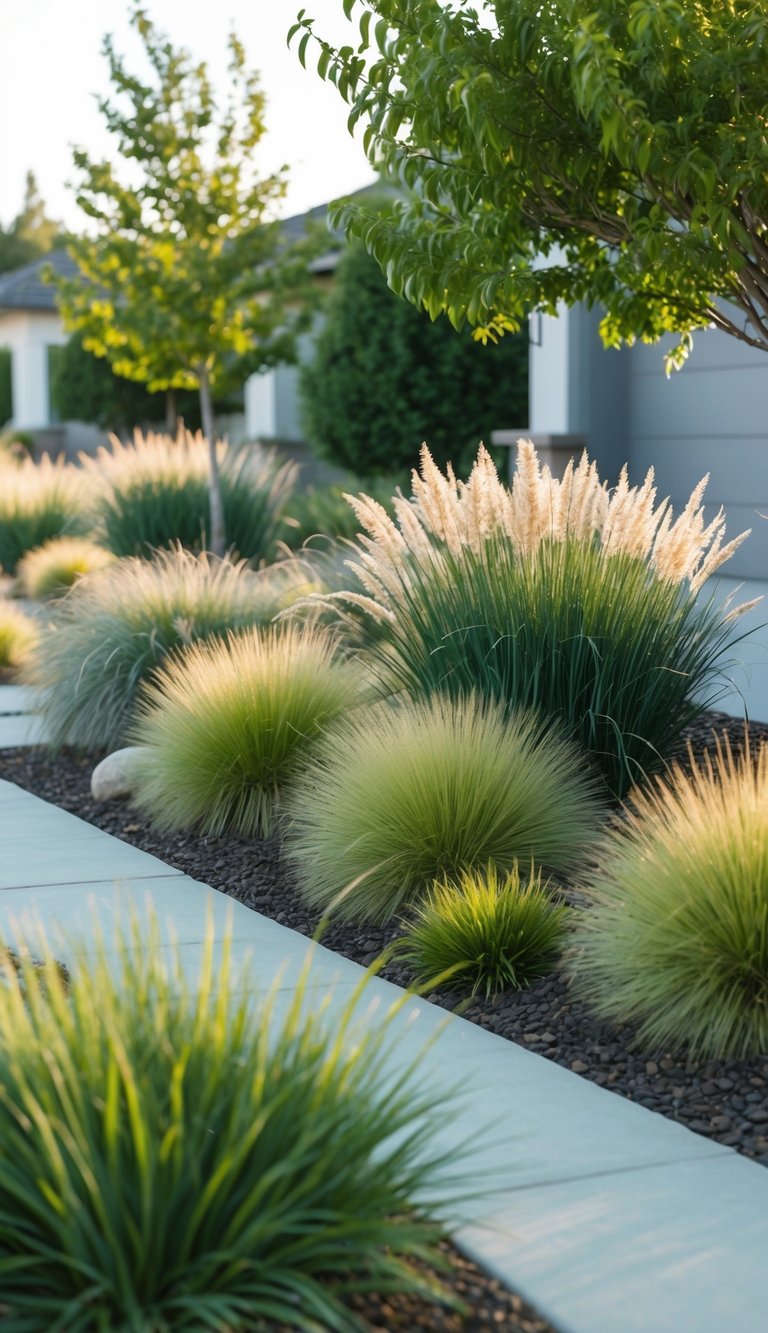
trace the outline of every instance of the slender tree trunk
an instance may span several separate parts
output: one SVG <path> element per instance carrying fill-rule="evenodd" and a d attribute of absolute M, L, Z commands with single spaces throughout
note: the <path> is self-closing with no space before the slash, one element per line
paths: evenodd
<path fill-rule="evenodd" d="M 216 451 L 216 439 L 210 383 L 207 368 L 202 366 L 199 372 L 199 392 L 202 426 L 204 434 L 208 440 L 210 465 L 209 478 L 210 524 L 208 547 L 215 555 L 223 556 L 226 549 L 226 537 L 218 462 Z"/>
<path fill-rule="evenodd" d="M 166 392 L 166 430 L 171 437 L 176 437 L 177 426 L 176 393 L 174 389 L 170 388 Z"/>

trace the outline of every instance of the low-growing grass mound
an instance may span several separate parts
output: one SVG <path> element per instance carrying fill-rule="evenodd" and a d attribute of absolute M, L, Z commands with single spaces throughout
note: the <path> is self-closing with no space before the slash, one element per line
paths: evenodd
<path fill-rule="evenodd" d="M 141 715 L 131 738 L 146 751 L 134 801 L 157 825 L 166 829 L 194 828 L 217 836 L 227 831 L 246 836 L 269 834 L 280 800 L 327 726 L 361 700 L 365 684 L 361 669 L 341 655 L 336 642 L 319 628 L 283 626 L 231 635 L 223 642 L 195 644 L 166 666 L 145 690 Z"/>
<path fill-rule="evenodd" d="M 273 1325 L 361 1333 L 361 1322 L 342 1301 L 347 1290 L 408 1291 L 435 1296 L 436 1280 L 416 1271 L 414 1257 L 444 1268 L 438 1246 L 451 1166 L 431 1145 L 446 1108 L 420 1086 L 415 1066 L 394 1078 L 388 1061 L 394 1038 L 387 1018 L 376 1032 L 358 1032 L 355 1015 L 360 989 L 331 1019 L 300 990 L 280 1018 L 273 996 L 254 1002 L 250 986 L 232 987 L 228 942 L 216 963 L 210 932 L 198 983 L 191 989 L 177 954 L 164 965 L 157 938 L 123 940 L 117 961 L 76 959 L 68 985 L 53 968 L 43 978 L 30 962 L 20 978 L 9 969 L 0 995 L 0 1323 L 32 1333 L 118 1329 L 140 1333 L 226 1328 L 234 1333 Z"/>
<path fill-rule="evenodd" d="M 638 1025 L 638 1041 L 649 1047 L 688 1048 L 695 1058 L 745 1058 L 768 1054 L 768 746 L 736 760 L 727 744 L 690 774 L 678 768 L 652 791 L 636 794 L 631 811 L 610 833 L 601 849 L 597 870 L 585 886 L 593 906 L 579 916 L 573 964 L 578 991 L 601 1018 Z"/>
<path fill-rule="evenodd" d="M 0 461 L 0 569 L 12 575 L 23 556 L 29 551 L 62 534 L 82 532 L 86 527 L 83 515 L 83 480 L 79 469 L 65 463 L 62 457 L 53 462 L 47 455 L 39 463 L 27 458 L 18 464 Z"/>
<path fill-rule="evenodd" d="M 108 567 L 114 560 L 114 555 L 85 537 L 59 537 L 47 542 L 43 545 L 28 552 L 19 563 L 17 575 L 22 593 L 27 598 L 41 600 L 62 595 L 80 578 Z"/>
<path fill-rule="evenodd" d="M 132 442 L 124 445 L 116 437 L 92 459 L 81 459 L 94 488 L 94 518 L 100 539 L 116 556 L 149 556 L 154 549 L 177 544 L 197 552 L 206 549 L 209 524 L 209 449 L 204 436 L 180 429 L 177 438 L 136 432 Z M 257 563 L 270 559 L 280 528 L 280 512 L 294 486 L 296 471 L 294 464 L 279 464 L 275 456 L 256 448 L 236 450 L 219 440 L 217 448 L 227 545 L 233 554 Z"/>
<path fill-rule="evenodd" d="M 158 554 L 153 562 L 130 558 L 76 585 L 68 596 L 53 607 L 51 623 L 25 670 L 26 679 L 41 692 L 41 705 L 50 742 L 54 748 L 67 744 L 88 750 L 115 747 L 125 740 L 140 685 L 151 676 L 172 651 L 201 640 L 226 636 L 228 631 L 270 622 L 307 575 L 297 566 L 279 566 L 257 574 L 243 565 L 177 550 Z"/>
<path fill-rule="evenodd" d="M 288 845 L 306 900 L 312 907 L 348 917 L 384 921 L 421 896 L 436 879 L 491 865 L 505 874 L 518 860 L 561 875 L 582 866 L 599 826 L 601 810 L 594 786 L 575 744 L 543 730 L 537 719 L 523 713 L 507 717 L 500 707 L 471 697 L 457 702 L 437 695 L 429 699 L 374 707 L 336 728 L 319 744 L 317 756 L 296 784 L 288 804 L 291 817 Z"/>
<path fill-rule="evenodd" d="M 33 619 L 7 599 L 0 598 L 0 673 L 15 673 L 26 663 L 38 640 L 39 632 L 38 627 Z"/>
<path fill-rule="evenodd" d="M 523 988 L 553 969 L 563 947 L 566 907 L 555 905 L 538 872 L 523 880 L 516 863 L 507 876 L 501 877 L 494 866 L 465 873 L 457 880 L 438 880 L 422 901 L 417 903 L 402 946 L 402 955 L 411 963 L 420 982 L 426 985 L 445 973 L 444 985 L 482 992 L 486 998 L 507 990 Z"/>

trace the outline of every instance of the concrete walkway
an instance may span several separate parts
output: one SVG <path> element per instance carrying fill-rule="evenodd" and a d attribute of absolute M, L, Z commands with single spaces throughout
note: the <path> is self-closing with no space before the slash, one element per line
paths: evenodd
<path fill-rule="evenodd" d="M 420 1053 L 425 1084 L 460 1092 L 454 1118 L 434 1136 L 437 1145 L 474 1144 L 473 1170 L 492 1181 L 494 1196 L 465 1208 L 456 1239 L 472 1257 L 518 1291 L 565 1333 L 763 1333 L 768 1325 L 768 1172 L 734 1153 L 584 1080 L 540 1057 L 420 1000 L 411 999 L 398 1016 L 393 1068 Z M 326 1000 L 328 1023 L 363 975 L 361 968 L 9 783 L 0 781 L 0 938 L 9 944 L 34 943 L 41 926 L 65 962 L 67 938 L 93 950 L 97 926 L 110 944 L 118 920 L 155 911 L 160 922 L 162 949 L 176 939 L 187 975 L 195 976 L 209 917 L 219 938 L 231 922 L 235 965 L 252 956 L 251 973 L 234 984 L 249 987 L 256 1005 L 263 990 L 278 985 L 278 1009 L 289 1002 L 299 973 L 311 955 L 308 1004 Z M 360 1024 L 373 1026 L 402 992 L 385 981 L 372 979 L 360 1004 Z"/>
<path fill-rule="evenodd" d="M 35 716 L 32 692 L 22 685 L 2 685 L 0 689 L 0 749 L 4 749 L 36 743 L 45 739 L 44 730 L 39 718 Z"/>

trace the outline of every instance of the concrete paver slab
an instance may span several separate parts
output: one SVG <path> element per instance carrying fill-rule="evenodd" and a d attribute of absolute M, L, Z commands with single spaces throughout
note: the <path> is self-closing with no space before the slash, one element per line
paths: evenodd
<path fill-rule="evenodd" d="M 107 955 L 117 956 L 119 929 L 130 947 L 131 922 L 140 925 L 140 935 L 135 947 L 144 948 L 150 917 L 154 919 L 162 952 L 170 960 L 174 940 L 184 973 L 191 980 L 197 979 L 209 922 L 216 933 L 215 958 L 221 958 L 224 933 L 232 928 L 231 956 L 234 976 L 251 990 L 264 991 L 278 981 L 281 987 L 294 988 L 305 968 L 311 967 L 309 985 L 333 988 L 337 982 L 352 987 L 364 970 L 295 932 L 289 931 L 225 895 L 181 874 L 163 878 L 8 889 L 0 893 L 0 939 L 10 947 L 40 953 L 46 940 L 60 960 L 70 965 L 73 940 L 88 957 L 97 951 L 99 935 Z M 247 980 L 239 976 L 246 965 Z"/>
<path fill-rule="evenodd" d="M 583 1079 L 560 1066 L 419 998 L 411 997 L 392 1021 L 392 1068 L 396 1072 L 411 1064 L 423 1065 L 431 1088 L 458 1093 L 450 1123 L 435 1135 L 448 1149 L 469 1141 L 473 1146 L 473 1169 L 500 1185 L 503 1181 L 510 1189 L 622 1170 L 634 1170 L 687 1159 L 732 1157 L 733 1151 L 696 1134 L 682 1126 Z M 371 978 L 359 1006 L 361 1021 L 372 1029 L 379 1027 L 384 1015 L 404 997 L 401 989 L 378 978 Z M 362 971 L 344 960 L 339 980 L 355 984 Z M 347 995 L 332 996 L 326 1013 L 330 1025 Z"/>
<path fill-rule="evenodd" d="M 41 719 L 35 715 L 0 716 L 0 749 L 7 749 L 44 743 L 46 739 L 45 728 Z"/>
<path fill-rule="evenodd" d="M 180 875 L 180 871 L 166 865 L 158 859 L 86 823 L 8 782 L 0 782 L 0 889 L 41 885 Z"/>
<path fill-rule="evenodd" d="M 0 685 L 0 716 L 16 714 L 32 714 L 35 710 L 34 703 L 35 699 L 34 692 L 28 687 L 20 685 Z"/>
<path fill-rule="evenodd" d="M 613 1174 L 518 1191 L 489 1211 L 488 1226 L 467 1228 L 458 1238 L 463 1248 L 536 1305 L 564 1333 L 764 1333 L 768 1324 L 768 1171 L 733 1153 L 715 1159 L 680 1162 L 646 1170 Z"/>

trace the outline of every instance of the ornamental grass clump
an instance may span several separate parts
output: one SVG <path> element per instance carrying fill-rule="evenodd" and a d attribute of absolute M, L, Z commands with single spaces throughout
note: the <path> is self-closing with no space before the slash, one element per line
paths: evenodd
<path fill-rule="evenodd" d="M 38 640 L 39 632 L 38 627 L 33 619 L 7 599 L 0 598 L 0 673 L 15 673 L 26 663 Z"/>
<path fill-rule="evenodd" d="M 323 538 L 335 541 L 350 541 L 358 535 L 360 526 L 357 518 L 346 497 L 347 492 L 360 489 L 363 484 L 360 479 L 351 475 L 342 483 L 314 486 L 296 492 L 290 499 L 283 510 L 280 540 L 292 550 L 297 550 L 308 542 L 316 549 Z M 396 481 L 379 480 L 376 484 L 366 483 L 366 494 L 373 497 L 390 513 L 391 499 L 397 485 Z"/>
<path fill-rule="evenodd" d="M 94 520 L 100 540 L 117 556 L 149 556 L 154 549 L 176 544 L 197 552 L 206 549 L 209 523 L 209 451 L 206 439 L 181 428 L 176 438 L 136 431 L 131 443 L 125 445 L 113 436 L 109 448 L 101 448 L 93 460 L 83 455 L 82 464 L 92 483 L 94 494 Z M 217 449 L 227 545 L 231 552 L 256 564 L 271 557 L 275 541 L 280 532 L 280 513 L 295 485 L 296 469 L 292 463 L 280 465 L 274 455 L 255 448 L 237 450 L 218 440 Z"/>
<path fill-rule="evenodd" d="M 420 982 L 426 985 L 445 974 L 442 984 L 455 988 L 470 987 L 473 995 L 481 991 L 486 998 L 507 990 L 524 988 L 553 969 L 563 948 L 566 908 L 555 903 L 537 871 L 524 880 L 516 862 L 507 876 L 500 876 L 495 865 L 462 874 L 458 880 L 437 880 L 422 902 L 416 903 L 402 946 L 402 954 L 412 965 Z"/>
<path fill-rule="evenodd" d="M 297 780 L 287 807 L 292 818 L 287 845 L 305 898 L 313 908 L 351 918 L 383 922 L 421 897 L 436 879 L 491 865 L 504 874 L 518 861 L 562 876 L 583 866 L 600 823 L 601 807 L 579 751 L 568 739 L 544 730 L 534 717 L 521 713 L 508 716 L 496 705 L 471 697 L 458 701 L 436 695 L 428 699 L 375 706 L 328 733 L 305 774 Z"/>
<path fill-rule="evenodd" d="M 86 523 L 83 515 L 84 499 L 83 477 L 79 469 L 65 463 L 61 456 L 55 462 L 45 455 L 38 463 L 28 458 L 19 463 L 0 462 L 0 569 L 12 575 L 23 556 L 29 551 L 62 534 L 86 531 Z"/>
<path fill-rule="evenodd" d="M 439 1249 L 445 1211 L 457 1202 L 457 1157 L 434 1147 L 434 1130 L 448 1119 L 444 1097 L 423 1090 L 417 1064 L 392 1072 L 395 1008 L 374 1031 L 362 1029 L 356 1016 L 363 984 L 330 1020 L 326 1004 L 309 1003 L 301 985 L 279 1017 L 274 995 L 254 1000 L 250 985 L 233 986 L 229 940 L 216 960 L 210 930 L 195 987 L 186 978 L 178 952 L 161 950 L 156 937 L 122 939 L 119 953 L 76 959 L 68 985 L 53 968 L 43 978 L 29 961 L 20 979 L 9 969 L 0 998 L 0 1324 L 32 1333 L 85 1333 L 113 1328 L 135 1333 L 214 1329 L 238 1333 L 269 1326 L 362 1333 L 363 1323 L 343 1301 L 347 1291 L 404 1291 L 436 1299 L 444 1294 L 437 1278 L 417 1268 L 413 1259 L 444 1269 Z"/>
<path fill-rule="evenodd" d="M 335 594 L 329 602 L 385 631 L 386 652 L 378 654 L 385 679 L 418 696 L 440 691 L 458 698 L 472 689 L 511 708 L 532 706 L 559 720 L 582 745 L 613 796 L 622 797 L 632 783 L 662 765 L 686 724 L 716 699 L 723 652 L 732 641 L 732 618 L 719 605 L 695 601 L 701 588 L 748 534 L 723 545 L 725 520 L 722 511 L 705 525 L 701 501 L 706 478 L 675 521 L 667 500 L 657 506 L 652 470 L 641 487 L 630 488 L 625 470 L 611 493 L 585 455 L 559 482 L 540 466 L 532 443 L 520 441 L 516 476 L 510 490 L 501 483 L 490 457 L 482 447 L 467 483 L 457 481 L 450 468 L 444 477 L 424 449 L 421 475 L 413 474 L 413 499 L 394 499 L 394 521 L 372 500 L 348 497 L 365 533 L 349 565 L 362 590 Z"/>
<path fill-rule="evenodd" d="M 67 744 L 88 750 L 115 747 L 125 740 L 141 682 L 148 680 L 172 652 L 197 641 L 226 636 L 228 631 L 269 623 L 297 590 L 306 585 L 306 572 L 291 564 L 256 573 L 239 563 L 200 556 L 179 549 L 158 554 L 153 562 L 129 558 L 75 585 L 68 596 L 53 606 L 50 624 L 25 670 L 26 680 L 38 689 L 50 744 L 55 748 Z"/>
<path fill-rule="evenodd" d="M 140 716 L 131 738 L 146 751 L 135 802 L 159 827 L 171 830 L 193 828 L 218 836 L 227 831 L 248 837 L 269 834 L 283 795 L 330 723 L 360 702 L 366 686 L 360 667 L 342 657 L 337 643 L 318 627 L 281 626 L 229 635 L 226 641 L 196 644 L 166 665 L 144 692 Z"/>
<path fill-rule="evenodd" d="M 17 574 L 20 590 L 25 597 L 35 600 L 41 600 L 61 596 L 82 577 L 106 568 L 114 562 L 115 557 L 108 551 L 85 537 L 61 537 L 54 539 L 27 553 L 19 563 Z"/>
<path fill-rule="evenodd" d="M 768 1054 L 768 747 L 735 758 L 727 741 L 689 774 L 677 767 L 651 791 L 637 794 L 625 820 L 612 829 L 599 853 L 598 868 L 585 884 L 592 906 L 581 915 L 575 937 L 573 967 L 579 993 L 602 1019 L 637 1025 L 637 1040 L 648 1048 L 687 1048 L 694 1058 L 746 1058 Z"/>

